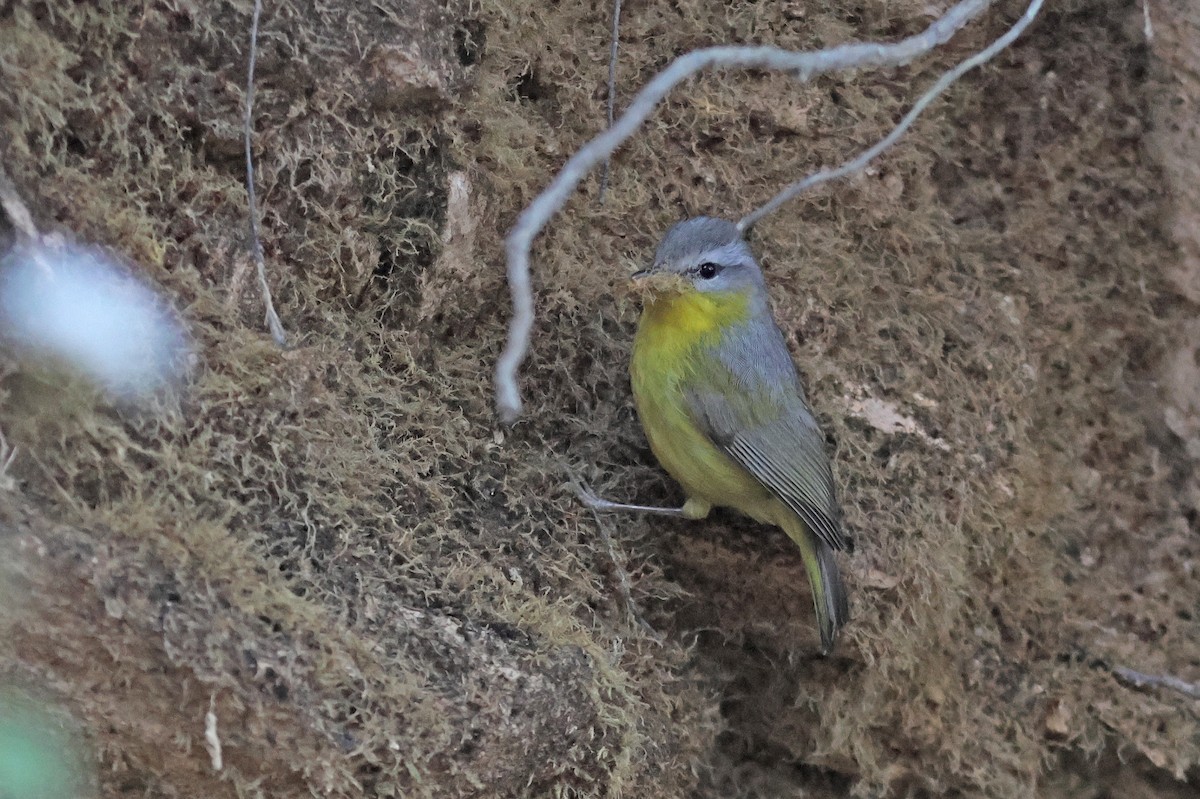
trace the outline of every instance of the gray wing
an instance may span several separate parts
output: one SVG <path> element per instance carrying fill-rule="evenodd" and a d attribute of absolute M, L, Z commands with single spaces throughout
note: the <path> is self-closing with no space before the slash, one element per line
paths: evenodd
<path fill-rule="evenodd" d="M 850 549 L 851 542 L 841 529 L 841 514 L 823 436 L 807 404 L 797 374 L 781 334 L 769 318 L 744 325 L 727 335 L 716 349 L 719 375 L 705 369 L 704 379 L 693 381 L 685 395 L 690 413 L 711 440 L 757 479 L 801 519 L 811 531 L 836 550 Z"/>

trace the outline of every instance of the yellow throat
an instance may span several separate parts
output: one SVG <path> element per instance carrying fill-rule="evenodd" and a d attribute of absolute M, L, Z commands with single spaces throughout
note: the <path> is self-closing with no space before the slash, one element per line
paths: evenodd
<path fill-rule="evenodd" d="M 644 308 L 635 340 L 634 360 L 663 358 L 669 360 L 680 355 L 700 344 L 710 343 L 728 327 L 744 321 L 749 316 L 750 291 L 703 292 L 688 288 L 683 290 L 657 294 L 648 300 Z"/>
<path fill-rule="evenodd" d="M 660 293 L 646 302 L 634 344 L 630 366 L 631 384 L 639 417 L 654 455 L 668 472 L 682 485 L 691 503 L 705 507 L 720 505 L 740 508 L 755 518 L 770 519 L 760 508 L 762 487 L 716 447 L 690 415 L 686 395 L 689 386 L 702 385 L 718 391 L 729 385 L 729 374 L 717 355 L 726 332 L 746 320 L 751 312 L 751 291 L 705 292 L 686 290 Z"/>

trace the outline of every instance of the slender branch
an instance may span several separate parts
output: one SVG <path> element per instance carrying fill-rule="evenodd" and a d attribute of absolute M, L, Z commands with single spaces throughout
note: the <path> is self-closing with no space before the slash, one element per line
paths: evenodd
<path fill-rule="evenodd" d="M 215 693 L 210 695 L 210 705 L 205 717 L 205 746 L 210 756 L 212 771 L 219 772 L 223 770 L 222 745 L 218 730 L 218 718 L 216 712 Z"/>
<path fill-rule="evenodd" d="M 13 477 L 9 476 L 9 471 L 18 454 L 19 448 L 14 446 L 9 445 L 3 432 L 0 428 L 0 490 L 7 491 L 11 491 L 15 489 L 17 484 Z"/>
<path fill-rule="evenodd" d="M 597 519 L 595 530 L 603 543 L 617 579 L 617 589 L 624 603 L 626 611 L 634 622 L 658 641 L 662 640 L 660 635 L 641 614 L 632 596 L 631 583 L 628 573 L 618 559 L 617 553 L 606 523 L 602 520 Z"/>
<path fill-rule="evenodd" d="M 27 241 L 35 241 L 40 238 L 31 214 L 20 197 L 14 184 L 8 176 L 2 164 L 0 164 L 0 211 L 4 212 L 13 228 L 19 237 Z"/>
<path fill-rule="evenodd" d="M 607 92 L 607 127 L 611 128 L 614 122 L 615 108 L 616 73 L 618 54 L 620 16 L 621 12 L 621 0 L 614 0 L 611 30 L 610 59 L 609 66 Z M 598 203 L 603 204 L 609 180 L 611 161 L 611 155 L 604 160 L 598 195 Z"/>
<path fill-rule="evenodd" d="M 246 179 L 249 207 L 249 227 L 251 251 L 256 267 L 259 284 L 265 307 L 266 322 L 275 341 L 281 347 L 287 347 L 287 337 L 273 304 L 270 288 L 266 275 L 264 256 L 258 229 L 258 217 L 255 187 L 255 178 L 252 149 L 252 113 L 255 87 L 254 80 L 256 61 L 258 31 L 262 4 L 261 0 L 255 0 L 252 19 L 246 98 L 243 121 L 246 165 Z"/>
<path fill-rule="evenodd" d="M 47 237 L 43 237 L 37 229 L 31 213 L 19 195 L 15 185 L 8 176 L 3 164 L 0 164 L 0 211 L 6 216 L 14 231 L 16 238 L 15 245 L 23 249 L 23 255 L 33 263 L 47 276 L 52 276 L 55 271 L 46 256 Z"/>
<path fill-rule="evenodd" d="M 523 210 L 506 240 L 507 274 L 514 309 L 506 345 L 495 371 L 498 413 L 502 421 L 512 424 L 520 414 L 522 405 L 516 381 L 517 370 L 527 354 L 533 322 L 533 297 L 530 285 L 529 256 L 533 239 L 562 207 L 584 176 L 634 133 L 672 89 L 694 74 L 713 67 L 767 69 L 792 73 L 805 82 L 818 74 L 854 68 L 896 66 L 906 64 L 949 40 L 960 29 L 987 8 L 991 0 L 962 0 L 920 33 L 895 43 L 851 43 L 819 51 L 794 52 L 771 46 L 719 46 L 694 51 L 675 60 L 640 90 L 624 113 L 612 125 L 576 152 L 539 196 Z"/>
<path fill-rule="evenodd" d="M 62 235 L 54 234 L 43 235 L 39 232 L 33 220 L 33 216 L 19 194 L 16 186 L 9 177 L 4 165 L 0 162 L 0 211 L 7 218 L 15 233 L 15 246 L 21 251 L 21 256 L 31 262 L 47 277 L 53 278 L 55 270 L 48 253 L 61 248 L 63 244 Z"/>
<path fill-rule="evenodd" d="M 888 135 L 853 159 L 836 168 L 821 170 L 791 184 L 773 197 L 770 201 L 743 217 L 737 224 L 739 230 L 746 231 L 763 218 L 803 192 L 817 185 L 859 172 L 870 162 L 898 141 L 930 103 L 966 72 L 987 62 L 1016 39 L 1039 13 L 1044 0 L 1032 0 L 1025 13 L 1008 31 L 989 46 L 946 73 L 926 92 Z"/>
<path fill-rule="evenodd" d="M 604 546 L 617 580 L 617 589 L 624 603 L 626 610 L 630 617 L 656 640 L 661 642 L 661 636 L 642 616 L 632 596 L 631 579 L 618 558 L 614 543 L 608 529 L 609 522 L 601 517 L 593 506 L 592 511 L 597 523 L 595 530 Z M 574 493 L 581 497 L 592 494 L 586 484 L 573 471 L 567 470 L 570 477 L 569 484 Z"/>
<path fill-rule="evenodd" d="M 1171 675 L 1155 675 L 1147 674 L 1123 667 L 1113 667 L 1113 672 L 1119 677 L 1137 687 L 1150 686 L 1164 687 L 1176 691 L 1194 699 L 1200 699 L 1200 684 L 1187 682 Z"/>

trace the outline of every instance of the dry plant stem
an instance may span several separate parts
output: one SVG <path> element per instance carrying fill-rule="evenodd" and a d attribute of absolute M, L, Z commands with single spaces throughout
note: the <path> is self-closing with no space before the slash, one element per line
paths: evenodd
<path fill-rule="evenodd" d="M 0 490 L 11 490 L 15 489 L 16 485 L 14 478 L 10 477 L 8 473 L 18 453 L 18 447 L 10 447 L 2 430 L 0 430 Z"/>
<path fill-rule="evenodd" d="M 630 578 L 618 559 L 615 547 L 604 520 L 598 517 L 601 512 L 616 509 L 624 509 L 654 513 L 671 509 L 635 506 L 624 506 L 608 502 L 597 497 L 588 486 L 576 477 L 572 476 L 571 485 L 576 495 L 584 505 L 590 508 L 596 516 L 596 529 L 604 546 L 617 578 L 617 588 L 631 618 L 657 640 L 661 640 L 659 634 L 641 615 L 632 597 Z M 681 515 L 681 509 L 679 513 L 669 513 L 666 515 Z"/>
<path fill-rule="evenodd" d="M 1200 684 L 1190 683 L 1170 675 L 1152 675 L 1143 673 L 1123 667 L 1114 667 L 1113 671 L 1116 675 L 1137 687 L 1149 686 L 1160 686 L 1176 691 L 1194 699 L 1200 699 Z"/>
<path fill-rule="evenodd" d="M 2 165 L 0 165 L 0 208 L 8 218 L 20 238 L 30 241 L 37 241 L 39 235 L 30 213 L 17 192 L 16 187 L 8 177 Z"/>
<path fill-rule="evenodd" d="M 603 521 L 599 520 L 596 529 L 603 543 L 617 579 L 617 589 L 631 618 L 641 627 L 657 640 L 661 640 L 658 633 L 644 618 L 640 613 L 632 597 L 630 580 L 628 574 L 619 561 L 616 552 L 612 539 Z"/>
<path fill-rule="evenodd" d="M 621 12 L 621 0 L 614 0 L 611 34 L 610 55 L 607 92 L 607 127 L 611 128 L 614 122 L 615 106 L 616 72 L 618 53 L 620 16 Z M 610 155 L 604 161 L 598 194 L 598 203 L 603 204 L 609 180 L 611 161 Z"/>
<path fill-rule="evenodd" d="M 53 276 L 54 268 L 51 262 L 46 256 L 46 249 L 60 246 L 63 238 L 57 234 L 41 235 L 37 229 L 31 213 L 19 195 L 16 187 L 8 176 L 3 164 L 0 164 L 0 209 L 8 219 L 16 234 L 16 245 L 24 248 L 24 256 L 28 258 L 47 276 Z M 0 470 L 0 478 L 8 467 L 6 463 L 4 470 Z"/>
<path fill-rule="evenodd" d="M 987 62 L 1016 39 L 1039 13 L 1044 0 L 1032 0 L 1025 13 L 1006 33 L 986 48 L 943 75 L 917 102 L 888 135 L 853 159 L 836 168 L 821 170 L 791 184 L 762 206 L 743 217 L 738 223 L 739 230 L 745 231 L 787 202 L 809 189 L 823 183 L 842 178 L 860 171 L 902 137 L 928 105 L 952 84 L 968 71 Z"/>
<path fill-rule="evenodd" d="M 266 274 L 263 251 L 258 229 L 255 177 L 252 150 L 252 113 L 254 97 L 254 76 L 256 61 L 258 30 L 261 11 L 261 0 L 255 0 L 252 19 L 245 109 L 243 117 L 246 166 L 246 179 L 249 207 L 249 224 L 250 244 L 265 307 L 266 322 L 275 341 L 281 347 L 287 347 L 287 338 L 281 322 L 275 310 Z"/>
<path fill-rule="evenodd" d="M 963 0 L 918 34 L 895 43 L 851 43 L 820 51 L 794 52 L 771 46 L 723 46 L 701 49 L 678 58 L 640 90 L 621 117 L 572 156 L 542 193 L 523 210 L 506 240 L 507 274 L 514 309 L 506 346 L 496 366 L 497 410 L 502 421 L 510 424 L 518 418 L 522 406 L 515 375 L 527 353 L 533 321 L 533 297 L 530 284 L 529 255 L 533 239 L 563 205 L 585 175 L 638 129 L 659 103 L 678 84 L 699 72 L 714 67 L 766 69 L 791 72 L 805 82 L 818 74 L 855 68 L 895 66 L 906 64 L 949 40 L 952 35 L 987 8 L 991 0 Z"/>
<path fill-rule="evenodd" d="M 223 770 L 222 746 L 218 731 L 218 719 L 215 712 L 215 694 L 211 694 L 208 712 L 205 716 L 205 745 L 209 754 L 213 771 L 218 772 Z"/>

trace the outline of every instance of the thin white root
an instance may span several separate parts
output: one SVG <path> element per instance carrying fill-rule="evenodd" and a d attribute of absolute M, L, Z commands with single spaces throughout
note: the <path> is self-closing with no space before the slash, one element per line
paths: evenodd
<path fill-rule="evenodd" d="M 614 0 L 611 33 L 610 55 L 607 90 L 607 127 L 611 128 L 614 122 L 615 108 L 616 74 L 619 40 L 619 32 L 621 9 L 621 0 Z M 603 204 L 609 181 L 611 162 L 611 155 L 604 160 L 597 200 L 599 204 Z"/>
<path fill-rule="evenodd" d="M 1154 686 L 1167 688 L 1183 694 L 1193 699 L 1200 699 L 1200 684 L 1187 682 L 1171 675 L 1155 675 L 1147 674 L 1123 667 L 1113 667 L 1113 673 L 1122 679 L 1137 687 Z"/>
<path fill-rule="evenodd" d="M 254 96 L 254 75 L 256 63 L 258 30 L 262 4 L 260 0 L 255 0 L 252 19 L 246 98 L 243 121 L 246 167 L 246 180 L 249 208 L 249 228 L 251 251 L 256 267 L 258 280 L 265 308 L 265 319 L 274 340 L 281 347 L 287 347 L 287 336 L 280 319 L 274 307 L 266 272 L 263 250 L 259 234 L 252 145 L 252 115 Z"/>
<path fill-rule="evenodd" d="M 210 707 L 205 716 L 205 729 L 204 736 L 206 749 L 210 755 L 210 759 L 213 770 L 218 772 L 223 769 L 222 746 L 217 727 L 218 721 L 215 711 L 215 694 L 210 697 Z"/>
<path fill-rule="evenodd" d="M 518 369 L 527 355 L 534 317 L 529 258 L 533 239 L 562 207 L 582 179 L 637 130 L 669 92 L 692 75 L 714 67 L 764 69 L 789 72 L 806 81 L 819 74 L 856 68 L 904 65 L 944 43 L 990 5 L 990 0 L 962 0 L 920 33 L 895 43 L 851 43 L 819 51 L 794 52 L 771 46 L 719 46 L 694 51 L 675 60 L 639 91 L 623 114 L 612 125 L 576 152 L 539 196 L 522 211 L 506 240 L 507 274 L 513 309 L 506 346 L 498 361 L 495 372 L 497 409 L 500 419 L 509 425 L 521 414 L 522 402 L 516 378 Z M 1037 0 L 1019 24 L 1022 30 L 1043 0 Z M 1001 48 L 1012 38 L 1005 34 Z"/>
<path fill-rule="evenodd" d="M 989 46 L 944 74 L 917 102 L 887 136 L 857 156 L 836 168 L 821 170 L 791 184 L 766 203 L 742 218 L 737 224 L 739 230 L 747 230 L 760 220 L 803 192 L 820 184 L 847 176 L 861 171 L 873 160 L 897 142 L 931 102 L 968 71 L 987 62 L 1016 39 L 1039 13 L 1044 0 L 1032 0 L 1025 13 L 1008 31 Z"/>

